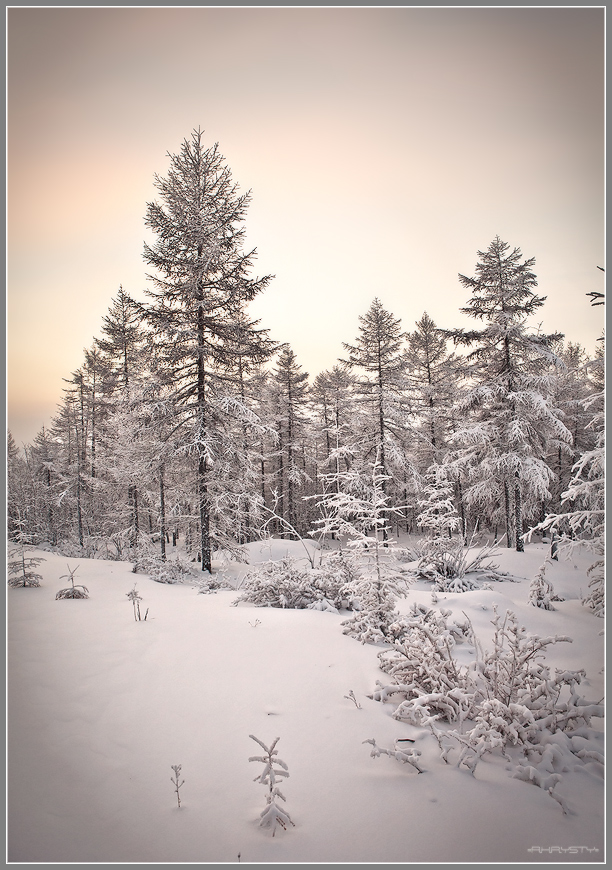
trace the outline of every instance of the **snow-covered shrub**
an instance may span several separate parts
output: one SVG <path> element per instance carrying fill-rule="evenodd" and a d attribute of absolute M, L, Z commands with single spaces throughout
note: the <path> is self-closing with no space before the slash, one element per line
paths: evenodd
<path fill-rule="evenodd" d="M 213 594 L 222 589 L 232 589 L 234 588 L 229 581 L 226 572 L 219 571 L 216 575 L 206 575 L 196 579 L 195 584 L 197 586 L 199 594 Z"/>
<path fill-rule="evenodd" d="M 507 573 L 500 571 L 497 564 L 485 561 L 494 555 L 495 543 L 485 545 L 474 553 L 472 549 L 474 534 L 468 547 L 464 547 L 462 538 L 440 538 L 432 539 L 424 543 L 422 556 L 417 567 L 417 577 L 433 581 L 438 591 L 449 592 L 462 592 L 480 588 L 481 581 L 499 581 L 508 577 Z"/>
<path fill-rule="evenodd" d="M 379 681 L 372 698 L 380 701 L 401 700 L 392 717 L 415 725 L 429 727 L 437 739 L 444 761 L 453 747 L 460 749 L 457 765 L 466 767 L 473 773 L 484 753 L 500 750 L 507 758 L 513 746 L 522 753 L 521 759 L 531 758 L 536 768 L 552 733 L 572 734 L 577 728 L 590 726 L 590 718 L 604 716 L 603 704 L 586 702 L 576 689 L 584 676 L 584 671 L 557 671 L 553 674 L 543 661 L 547 647 L 558 642 L 571 642 L 570 638 L 529 636 L 510 610 L 502 620 L 495 607 L 493 650 L 485 653 L 469 625 L 449 624 L 449 611 L 436 612 L 423 607 L 415 608 L 404 624 L 404 635 L 389 648 L 379 654 L 380 666 L 394 681 L 386 685 Z M 477 658 L 469 664 L 460 664 L 452 653 L 457 640 L 469 640 L 474 646 Z M 437 722 L 446 723 L 446 728 L 438 727 Z"/>
<path fill-rule="evenodd" d="M 560 597 L 555 595 L 553 584 L 545 577 L 546 568 L 551 562 L 547 559 L 542 565 L 535 577 L 530 584 L 528 602 L 533 605 L 545 610 L 556 610 L 551 602 L 563 600 Z"/>
<path fill-rule="evenodd" d="M 363 643 L 372 643 L 387 642 L 393 638 L 392 628 L 399 619 L 399 614 L 395 607 L 396 598 L 386 584 L 379 586 L 366 576 L 352 586 L 355 599 L 354 615 L 342 622 L 343 633 L 352 637 Z"/>
<path fill-rule="evenodd" d="M 253 735 L 248 736 L 261 746 L 266 755 L 249 757 L 249 761 L 262 762 L 264 766 L 264 771 L 253 780 L 269 787 L 266 797 L 266 806 L 260 815 L 260 826 L 272 827 L 272 836 L 275 836 L 276 826 L 280 825 L 285 831 L 288 824 L 294 825 L 288 813 L 280 808 L 276 799 L 286 800 L 276 784 L 277 778 L 289 778 L 288 765 L 278 757 L 278 751 L 275 747 L 280 738 L 276 737 L 269 748 L 263 742 Z"/>
<path fill-rule="evenodd" d="M 348 559 L 353 568 L 353 579 L 349 586 L 353 599 L 352 609 L 356 611 L 354 616 L 343 622 L 343 633 L 353 637 L 364 643 L 375 643 L 391 641 L 396 637 L 394 628 L 399 618 L 399 614 L 395 607 L 397 598 L 405 596 L 411 579 L 398 567 L 393 540 L 382 543 L 377 533 L 373 539 L 365 536 L 351 540 L 348 545 L 349 554 Z"/>
<path fill-rule="evenodd" d="M 392 750 L 387 749 L 377 746 L 375 739 L 367 739 L 362 743 L 372 745 L 373 748 L 369 755 L 374 758 L 379 757 L 383 754 L 387 755 L 403 763 L 407 763 L 412 766 L 420 773 L 424 772 L 418 762 L 421 752 L 416 749 L 405 749 L 396 747 Z"/>
<path fill-rule="evenodd" d="M 56 595 L 56 600 L 63 599 L 84 599 L 89 598 L 89 590 L 83 585 L 74 583 L 74 577 L 78 569 L 79 565 L 72 569 L 71 570 L 68 564 L 68 575 L 60 575 L 60 579 L 69 578 L 71 582 L 71 586 L 58 591 Z"/>
<path fill-rule="evenodd" d="M 193 577 L 194 573 L 191 564 L 178 556 L 174 556 L 170 559 L 163 560 L 158 551 L 148 543 L 143 543 L 134 551 L 132 572 L 146 574 L 153 580 L 160 583 L 173 584 L 184 582 L 189 577 Z"/>
<path fill-rule="evenodd" d="M 261 606 L 300 609 L 307 608 L 337 611 L 340 607 L 351 607 L 351 589 L 347 579 L 350 575 L 350 568 L 339 558 L 332 553 L 320 568 L 313 569 L 301 567 L 294 558 L 288 557 L 281 560 L 261 563 L 246 574 L 242 582 L 240 594 L 234 603 L 245 602 Z"/>
<path fill-rule="evenodd" d="M 582 604 L 590 608 L 596 616 L 603 617 L 605 613 L 605 561 L 602 559 L 594 562 L 587 570 L 587 575 L 591 577 L 588 584 L 590 591 L 582 600 Z"/>
<path fill-rule="evenodd" d="M 605 542 L 605 416 L 603 408 L 604 396 L 602 391 L 583 399 L 583 407 L 599 406 L 588 427 L 596 431 L 596 447 L 582 454 L 572 469 L 572 477 L 568 489 L 562 493 L 561 506 L 565 512 L 548 515 L 543 522 L 532 528 L 525 537 L 528 541 L 535 532 L 550 532 L 551 536 L 557 536 L 556 547 L 569 558 L 576 546 L 584 546 L 595 554 L 596 559 L 586 573 L 590 576 L 589 587 L 590 591 L 581 602 L 594 611 L 596 616 L 605 617 L 604 566 Z"/>

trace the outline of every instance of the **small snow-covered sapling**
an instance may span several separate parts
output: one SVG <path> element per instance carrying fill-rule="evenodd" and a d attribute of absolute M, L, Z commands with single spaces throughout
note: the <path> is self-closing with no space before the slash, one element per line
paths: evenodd
<path fill-rule="evenodd" d="M 72 585 L 69 587 L 59 590 L 56 596 L 56 600 L 61 599 L 84 599 L 89 598 L 89 590 L 83 585 L 74 583 L 74 577 L 78 569 L 79 565 L 72 569 L 67 565 L 69 574 L 60 576 L 60 579 L 69 578 Z"/>
<path fill-rule="evenodd" d="M 362 708 L 355 695 L 353 691 L 354 690 L 350 690 L 348 694 L 344 696 L 345 698 L 353 701 L 358 709 L 362 709 Z"/>
<path fill-rule="evenodd" d="M 547 579 L 545 575 L 547 567 L 551 564 L 549 559 L 546 559 L 544 563 L 541 565 L 537 574 L 530 584 L 528 602 L 532 605 L 547 610 L 556 610 L 552 604 L 553 601 L 562 601 L 560 597 L 555 595 L 552 583 Z"/>
<path fill-rule="evenodd" d="M 181 769 L 182 765 L 171 765 L 171 769 L 174 770 L 175 778 L 171 777 L 171 781 L 175 786 L 175 792 L 177 796 L 178 807 L 180 810 L 181 804 L 180 795 L 179 791 L 180 787 L 184 784 L 184 780 L 179 781 Z"/>
<path fill-rule="evenodd" d="M 287 764 L 277 756 L 278 751 L 275 747 L 280 738 L 276 737 L 269 748 L 253 734 L 248 736 L 261 746 L 266 755 L 250 757 L 248 762 L 257 761 L 264 764 L 264 771 L 253 780 L 268 786 L 268 793 L 266 797 L 266 806 L 260 815 L 260 825 L 272 828 L 273 837 L 278 823 L 285 831 L 288 824 L 294 825 L 289 815 L 278 806 L 276 799 L 287 800 L 276 785 L 277 778 L 285 778 L 289 776 Z M 275 768 L 276 764 L 281 769 Z"/>
<path fill-rule="evenodd" d="M 136 589 L 136 583 L 134 586 L 126 595 L 131 601 L 133 605 L 134 613 L 134 617 L 135 621 L 146 621 L 148 614 L 149 610 L 148 607 L 143 618 L 141 615 L 140 606 L 140 601 L 142 601 L 142 597 L 139 594 Z"/>
<path fill-rule="evenodd" d="M 39 587 L 42 576 L 35 571 L 41 562 L 45 561 L 44 558 L 27 555 L 23 541 L 20 540 L 17 546 L 9 548 L 9 559 L 7 563 L 8 577 L 8 584 L 11 588 L 24 587 Z"/>

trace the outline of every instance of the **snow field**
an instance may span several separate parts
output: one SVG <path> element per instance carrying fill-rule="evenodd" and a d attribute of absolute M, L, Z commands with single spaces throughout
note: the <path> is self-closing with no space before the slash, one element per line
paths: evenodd
<path fill-rule="evenodd" d="M 430 732 L 390 718 L 395 706 L 367 699 L 377 680 L 389 681 L 378 667 L 376 648 L 343 636 L 340 624 L 347 615 L 231 605 L 237 595 L 232 590 L 201 596 L 191 584 L 163 585 L 132 573 L 129 564 L 80 559 L 75 581 L 89 587 L 89 600 L 54 601 L 68 560 L 62 556 L 43 552 L 41 588 L 8 590 L 8 861 L 40 862 L 237 863 L 271 863 L 603 861 L 604 816 L 601 764 L 581 761 L 563 749 L 563 779 L 557 789 L 572 810 L 568 816 L 544 790 L 511 777 L 506 759 L 487 754 L 474 775 L 443 762 Z M 492 605 L 513 609 L 527 629 L 542 636 L 569 634 L 575 642 L 549 648 L 549 663 L 588 671 L 580 693 L 594 702 L 603 697 L 603 623 L 578 603 L 588 556 L 554 564 L 547 575 L 565 600 L 549 612 L 527 605 L 529 583 L 545 557 L 546 546 L 533 544 L 523 554 L 501 551 L 500 566 L 524 579 L 457 595 L 438 594 L 438 607 L 449 607 L 458 621 L 466 611 L 484 647 L 490 646 Z M 263 766 L 247 759 L 261 752 L 249 733 L 269 744 L 277 736 L 279 756 L 287 763 L 290 776 L 280 784 L 294 827 L 273 837 L 258 825 L 267 788 L 253 781 Z M 391 748 L 398 737 L 412 737 L 421 753 L 422 774 L 385 756 L 374 759 L 363 741 L 374 737 L 380 747 Z M 398 606 L 405 612 L 413 601 L 432 602 L 428 583 L 419 583 Z M 135 622 L 127 594 L 135 583 L 143 599 L 140 613 L 150 610 L 147 621 Z M 597 847 L 599 853 L 532 853 L 529 847 Z M 181 809 L 170 780 L 174 764 L 182 764 Z M 293 548 L 284 544 L 269 551 L 277 559 Z M 587 746 L 599 746 L 596 719 Z M 261 545 L 250 545 L 252 562 L 261 557 Z M 344 696 L 353 689 L 362 709 Z M 459 656 L 469 657 L 467 646 L 457 648 Z"/>

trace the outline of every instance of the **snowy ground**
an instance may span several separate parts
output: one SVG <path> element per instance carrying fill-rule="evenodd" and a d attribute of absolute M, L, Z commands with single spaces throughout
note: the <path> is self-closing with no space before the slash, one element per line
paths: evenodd
<path fill-rule="evenodd" d="M 377 667 L 377 648 L 344 636 L 340 624 L 348 614 L 233 606 L 235 591 L 199 594 L 193 584 L 165 585 L 133 573 L 127 563 L 71 559 L 44 552 L 41 588 L 8 589 L 8 862 L 321 863 L 604 862 L 604 783 L 601 765 L 568 757 L 557 791 L 571 811 L 567 814 L 544 790 L 513 778 L 503 757 L 487 755 L 474 773 L 443 762 L 430 732 L 390 718 L 395 706 L 368 699 L 382 673 Z M 586 670 L 580 693 L 595 702 L 604 695 L 604 623 L 579 604 L 589 556 L 558 562 L 546 574 L 564 600 L 553 613 L 527 605 L 529 584 L 546 555 L 546 545 L 532 543 L 522 555 L 504 549 L 495 561 L 522 580 L 495 584 L 493 589 L 439 596 L 439 605 L 469 615 L 484 646 L 490 645 L 492 605 L 514 610 L 531 634 L 568 634 L 575 642 L 551 647 L 546 661 L 557 667 Z M 279 736 L 278 750 L 291 775 L 281 786 L 294 826 L 273 836 L 257 824 L 265 802 L 266 787 L 253 781 L 262 766 L 247 759 L 261 753 L 250 733 L 267 743 Z M 423 775 L 389 757 L 371 758 L 367 738 L 389 748 L 398 737 L 412 737 L 421 752 Z M 76 581 L 89 587 L 89 600 L 55 600 L 56 591 L 67 583 L 59 577 L 78 562 Z M 252 561 L 300 552 L 299 545 L 276 542 L 272 549 L 250 544 Z M 127 595 L 135 582 L 150 616 L 136 623 Z M 399 609 L 407 611 L 412 601 L 432 602 L 428 585 L 414 585 Z M 181 809 L 177 808 L 170 765 L 182 764 Z M 352 689 L 362 709 L 345 697 Z"/>

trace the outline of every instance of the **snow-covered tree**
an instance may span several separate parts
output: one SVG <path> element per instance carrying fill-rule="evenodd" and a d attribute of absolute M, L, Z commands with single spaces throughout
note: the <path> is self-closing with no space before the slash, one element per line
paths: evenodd
<path fill-rule="evenodd" d="M 447 350 L 448 336 L 425 311 L 422 317 L 415 325 L 416 329 L 408 335 L 408 344 L 406 354 L 407 384 L 411 402 L 411 409 L 418 421 L 418 438 L 415 444 L 421 472 L 433 463 L 440 461 L 447 443 L 451 409 L 457 392 L 459 376 L 459 362 L 455 355 Z"/>
<path fill-rule="evenodd" d="M 234 363 L 238 355 L 261 360 L 270 352 L 266 335 L 244 316 L 246 304 L 265 288 L 271 278 L 252 279 L 250 274 L 256 252 L 244 252 L 244 222 L 251 195 L 239 193 L 217 145 L 205 149 L 201 131 L 197 130 L 183 142 L 179 154 L 170 155 L 170 168 L 166 177 L 155 176 L 155 183 L 160 199 L 147 205 L 146 224 L 156 236 L 154 244 L 144 246 L 144 260 L 156 272 L 151 277 L 154 289 L 146 291 L 153 302 L 146 312 L 172 392 L 176 427 L 183 432 L 185 449 L 190 448 L 197 466 L 198 506 L 200 529 L 202 570 L 211 571 L 211 480 L 224 447 L 228 414 L 242 414 L 238 401 L 227 402 L 227 398 L 235 396 Z"/>
<path fill-rule="evenodd" d="M 390 481 L 396 479 L 404 483 L 405 479 L 414 477 L 414 467 L 406 452 L 407 440 L 411 433 L 406 395 L 406 364 L 403 346 L 405 335 L 401 329 L 401 321 L 385 310 L 380 300 L 375 298 L 367 313 L 359 318 L 360 330 L 354 345 L 344 343 L 344 347 L 348 354 L 347 364 L 359 373 L 356 382 L 355 391 L 359 417 L 357 421 L 361 443 L 361 455 L 366 462 L 372 463 L 375 459 L 380 464 L 384 495 L 390 494 Z"/>
<path fill-rule="evenodd" d="M 396 617 L 395 597 L 405 593 L 392 554 L 389 537 L 391 519 L 399 509 L 385 492 L 386 476 L 383 472 L 379 451 L 374 460 L 369 465 L 369 480 L 355 469 L 327 476 L 328 486 L 317 498 L 317 505 L 323 518 L 318 520 L 316 535 L 333 535 L 348 540 L 347 545 L 356 577 L 352 585 L 352 597 L 357 601 L 355 616 L 344 623 L 344 632 L 358 638 L 362 643 L 384 641 Z M 340 486 L 336 487 L 336 478 L 339 478 Z"/>
<path fill-rule="evenodd" d="M 22 512 L 18 508 L 14 529 L 9 548 L 7 564 L 8 584 L 11 588 L 26 587 L 39 587 L 42 576 L 35 570 L 46 559 L 31 555 L 31 551 L 27 549 L 32 543 L 33 536 L 26 531 L 26 521 L 23 517 Z"/>
<path fill-rule="evenodd" d="M 303 439 L 307 421 L 308 373 L 302 371 L 295 354 L 288 345 L 284 345 L 281 349 L 271 376 L 270 386 L 273 411 L 273 424 L 277 433 L 276 456 L 277 456 L 275 488 L 278 492 L 279 514 L 295 529 L 302 525 L 302 518 L 298 509 L 297 493 L 307 477 L 304 466 L 303 447 Z"/>
<path fill-rule="evenodd" d="M 121 389 L 128 389 L 131 381 L 141 371 L 146 329 L 142 308 L 120 285 L 117 297 L 113 299 L 107 315 L 104 316 L 101 331 L 103 336 L 95 339 L 96 346 L 109 362 L 115 372 L 117 384 Z"/>
<path fill-rule="evenodd" d="M 465 424 L 453 437 L 455 443 L 463 448 L 471 479 L 465 498 L 494 520 L 503 518 L 509 546 L 515 545 L 518 552 L 523 550 L 523 526 L 525 519 L 538 514 L 544 501 L 550 498 L 550 486 L 554 476 L 546 461 L 546 453 L 554 446 L 569 443 L 571 435 L 551 401 L 551 378 L 547 368 L 557 359 L 551 347 L 560 338 L 559 334 L 545 335 L 529 327 L 528 318 L 544 304 L 545 298 L 535 294 L 534 258 L 523 261 L 520 249 L 512 249 L 497 236 L 485 252 L 479 251 L 475 277 L 459 276 L 460 283 L 473 294 L 462 312 L 485 323 L 481 330 L 453 330 L 454 342 L 468 347 L 469 375 L 472 385 L 457 407 L 467 416 Z"/>
<path fill-rule="evenodd" d="M 586 544 L 597 557 L 588 570 L 590 591 L 582 601 L 599 616 L 603 616 L 605 609 L 604 597 L 605 567 L 604 559 L 605 551 L 605 428 L 604 395 L 600 393 L 587 398 L 584 405 L 594 411 L 591 424 L 596 436 L 596 443 L 593 449 L 584 452 L 573 466 L 569 488 L 563 493 L 560 512 L 550 514 L 529 533 L 538 530 L 547 530 L 559 537 L 557 547 L 570 550 L 579 543 Z"/>
<path fill-rule="evenodd" d="M 460 528 L 460 519 L 454 503 L 454 489 L 448 478 L 448 472 L 446 466 L 435 463 L 428 468 L 424 478 L 424 484 L 419 501 L 420 512 L 416 521 L 418 526 L 426 530 L 433 540 L 449 537 Z"/>

